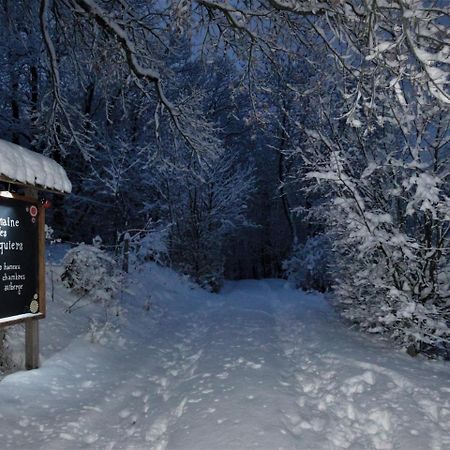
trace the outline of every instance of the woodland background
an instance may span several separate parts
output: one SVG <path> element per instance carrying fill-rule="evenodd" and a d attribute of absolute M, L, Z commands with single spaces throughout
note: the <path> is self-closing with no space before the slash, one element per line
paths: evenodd
<path fill-rule="evenodd" d="M 336 305 L 346 319 L 369 332 L 385 334 L 412 353 L 448 356 L 450 332 L 450 289 L 449 104 L 450 26 L 448 1 L 385 0 L 321 1 L 267 0 L 228 1 L 42 0 L 38 2 L 2 0 L 0 4 L 0 134 L 2 138 L 49 155 L 65 167 L 73 184 L 73 194 L 65 199 L 55 196 L 49 219 L 55 237 L 73 243 L 94 241 L 104 250 L 119 253 L 125 239 L 130 241 L 132 255 L 174 267 L 208 289 L 219 290 L 224 278 L 287 277 L 304 289 L 332 290 Z"/>

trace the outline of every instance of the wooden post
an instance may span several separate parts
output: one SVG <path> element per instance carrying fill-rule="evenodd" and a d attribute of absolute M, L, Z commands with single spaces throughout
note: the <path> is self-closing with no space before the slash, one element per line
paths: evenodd
<path fill-rule="evenodd" d="M 39 320 L 25 320 L 25 368 L 28 370 L 37 369 L 39 366 Z M 39 301 L 45 305 L 45 233 L 42 233 L 38 238 L 38 248 L 39 270 L 38 278 L 39 280 Z M 31 188 L 25 189 L 25 194 L 36 200 L 38 197 L 38 190 Z M 39 209 L 39 224 L 41 227 L 45 227 L 45 219 L 44 210 L 41 206 Z"/>
<path fill-rule="evenodd" d="M 1 327 L 0 330 L 0 355 L 3 349 L 3 347 L 5 336 L 5 332 Z"/>
<path fill-rule="evenodd" d="M 123 258 L 122 264 L 122 268 L 123 272 L 128 273 L 129 271 L 129 259 L 130 241 L 130 237 L 129 233 L 126 233 L 124 237 Z"/>
<path fill-rule="evenodd" d="M 39 367 L 39 320 L 25 320 L 25 366 L 27 370 L 35 369 Z"/>

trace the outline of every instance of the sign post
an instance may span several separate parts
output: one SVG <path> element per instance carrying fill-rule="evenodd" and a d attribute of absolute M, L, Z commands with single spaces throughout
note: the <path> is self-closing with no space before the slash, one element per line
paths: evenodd
<path fill-rule="evenodd" d="M 28 370 L 35 369 L 39 367 L 39 323 L 37 320 L 27 319 L 25 322 L 25 368 Z"/>

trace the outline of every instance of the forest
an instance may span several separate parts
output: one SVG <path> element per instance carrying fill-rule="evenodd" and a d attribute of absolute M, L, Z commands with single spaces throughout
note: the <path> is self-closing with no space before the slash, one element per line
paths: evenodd
<path fill-rule="evenodd" d="M 136 261 L 153 261 L 176 270 L 211 292 L 219 292 L 225 280 L 285 278 L 304 290 L 327 292 L 344 320 L 370 333 L 383 335 L 410 354 L 450 357 L 450 11 L 448 0 L 42 0 L 0 0 L 0 138 L 51 157 L 65 168 L 73 186 L 71 196 L 52 196 L 48 219 L 53 240 L 73 245 L 84 242 L 120 259 L 121 270 Z"/>

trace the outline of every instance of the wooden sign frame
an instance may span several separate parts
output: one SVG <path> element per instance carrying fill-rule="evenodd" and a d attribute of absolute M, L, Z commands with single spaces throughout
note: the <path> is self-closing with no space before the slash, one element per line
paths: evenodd
<path fill-rule="evenodd" d="M 45 208 L 38 198 L 39 191 L 50 192 L 57 194 L 69 194 L 71 190 L 71 184 L 64 169 L 54 160 L 10 142 L 0 139 L 0 146 L 12 159 L 15 164 L 23 163 L 23 170 L 18 174 L 8 166 L 4 166 L 0 163 L 0 197 L 6 197 L 13 200 L 27 202 L 31 207 L 25 212 L 30 213 L 32 224 L 35 217 L 37 221 L 37 227 L 18 229 L 14 233 L 13 228 L 20 227 L 20 223 L 10 223 L 8 218 L 7 223 L 2 226 L 2 236 L 6 240 L 1 244 L 0 253 L 11 252 L 9 267 L 2 266 L 2 281 L 8 283 L 3 286 L 3 301 L 0 322 L 0 345 L 5 337 L 4 328 L 11 325 L 23 323 L 25 330 L 25 369 L 34 369 L 39 367 L 39 319 L 46 317 L 45 258 Z M 24 211 L 19 208 L 11 216 L 11 220 L 25 220 Z M 10 192 L 12 185 L 21 191 L 21 195 Z M 22 251 L 22 247 L 30 249 L 22 255 L 17 253 Z M 31 258 L 28 260 L 20 258 L 27 255 Z M 23 280 L 23 284 L 12 284 Z M 1 190 L 3 184 L 7 190 Z M 11 208 L 16 208 L 12 201 Z M 10 290 L 14 293 L 10 297 Z M 49 172 L 52 176 L 46 177 Z M 10 314 L 19 314 L 14 317 Z M 35 245 L 37 239 L 37 249 Z M 17 241 L 13 240 L 16 236 Z M 7 274 L 6 278 L 3 273 Z"/>
<path fill-rule="evenodd" d="M 33 191 L 34 196 L 28 195 L 20 195 L 6 191 L 0 191 L 0 197 L 7 198 L 19 202 L 31 203 L 36 206 L 38 210 L 37 219 L 37 243 L 38 247 L 37 252 L 37 288 L 39 308 L 37 313 L 26 313 L 8 317 L 0 318 L 0 328 L 11 325 L 17 324 L 23 322 L 29 322 L 45 318 L 46 312 L 46 299 L 45 276 L 45 208 L 40 203 L 37 198 L 37 191 Z"/>

